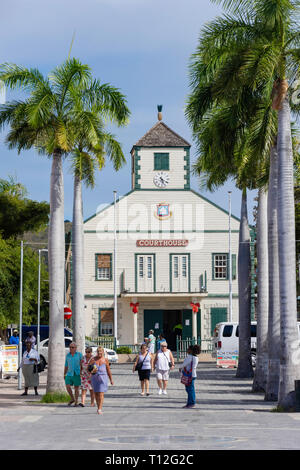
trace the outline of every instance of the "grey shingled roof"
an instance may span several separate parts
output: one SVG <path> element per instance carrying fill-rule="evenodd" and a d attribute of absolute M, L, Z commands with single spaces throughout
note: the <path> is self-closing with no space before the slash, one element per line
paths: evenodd
<path fill-rule="evenodd" d="M 191 145 L 186 140 L 181 137 L 167 126 L 167 125 L 160 121 L 158 121 L 133 147 L 169 147 L 190 147 Z"/>

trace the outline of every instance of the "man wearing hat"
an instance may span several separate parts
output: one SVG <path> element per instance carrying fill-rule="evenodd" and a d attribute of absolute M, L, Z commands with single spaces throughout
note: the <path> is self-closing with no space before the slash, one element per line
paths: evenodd
<path fill-rule="evenodd" d="M 13 334 L 14 335 L 10 336 L 9 340 L 9 344 L 12 345 L 19 345 L 19 339 L 18 330 L 13 330 Z"/>

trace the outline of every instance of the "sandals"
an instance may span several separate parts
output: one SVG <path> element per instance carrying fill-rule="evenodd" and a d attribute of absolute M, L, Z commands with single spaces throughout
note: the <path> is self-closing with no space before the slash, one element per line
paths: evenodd
<path fill-rule="evenodd" d="M 85 406 L 83 403 L 79 403 L 78 406 L 82 407 L 86 407 Z"/>
<path fill-rule="evenodd" d="M 103 414 L 102 410 L 99 410 L 98 408 L 97 413 L 98 414 L 100 414 L 98 415 Z"/>

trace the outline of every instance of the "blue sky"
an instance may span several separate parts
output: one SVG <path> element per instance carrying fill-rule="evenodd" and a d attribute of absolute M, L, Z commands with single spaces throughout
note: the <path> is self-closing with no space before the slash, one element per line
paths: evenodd
<path fill-rule="evenodd" d="M 221 13 L 221 9 L 207 0 L 94 0 L 50 0 L 11 0 L 1 5 L 0 62 L 11 62 L 30 67 L 38 67 L 45 75 L 67 58 L 74 31 L 75 38 L 71 54 L 92 68 L 94 76 L 119 88 L 126 95 L 131 113 L 130 124 L 125 128 L 112 130 L 122 145 L 128 164 L 116 174 L 109 162 L 97 176 L 94 190 L 84 189 L 84 218 L 88 217 L 95 213 L 99 205 L 113 200 L 113 190 L 117 190 L 120 196 L 131 189 L 130 149 L 157 121 L 157 104 L 163 104 L 163 119 L 166 124 L 192 144 L 191 132 L 184 115 L 184 108 L 189 89 L 188 65 L 191 54 L 195 51 L 201 28 L 205 23 Z M 28 191 L 29 198 L 49 201 L 50 161 L 33 151 L 24 152 L 19 156 L 16 151 L 9 151 L 4 144 L 5 133 L 0 133 L 0 178 L 12 176 L 25 185 Z M 192 188 L 201 193 L 224 208 L 228 208 L 228 190 L 232 190 L 232 212 L 239 217 L 241 195 L 231 182 L 212 194 L 200 188 L 198 178 L 192 177 Z M 65 160 L 64 167 L 65 197 L 65 218 L 72 220 L 73 183 L 69 163 Z M 250 194 L 248 206 L 249 218 L 253 222 L 252 212 L 256 191 Z M 191 162 L 195 161 L 195 145 L 191 146 Z M 7 91 L 8 100 L 16 96 Z"/>

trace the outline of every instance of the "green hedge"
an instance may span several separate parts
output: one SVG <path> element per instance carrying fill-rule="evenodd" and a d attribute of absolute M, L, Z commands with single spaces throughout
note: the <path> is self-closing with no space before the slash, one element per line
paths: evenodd
<path fill-rule="evenodd" d="M 132 349 L 130 347 L 126 346 L 121 346 L 116 350 L 117 354 L 130 354 L 132 353 Z"/>

